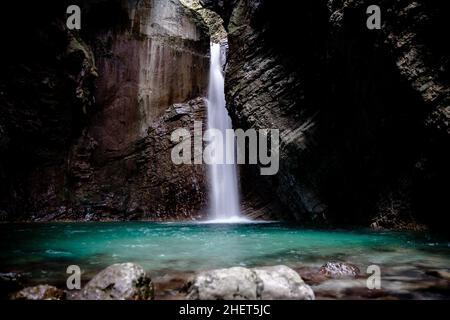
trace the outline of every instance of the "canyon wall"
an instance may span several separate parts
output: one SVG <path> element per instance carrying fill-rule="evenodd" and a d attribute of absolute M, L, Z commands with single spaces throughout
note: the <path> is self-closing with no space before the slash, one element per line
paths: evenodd
<path fill-rule="evenodd" d="M 241 167 L 241 180 L 246 210 L 264 215 L 276 212 L 278 217 L 291 218 L 305 223 L 326 224 L 360 224 L 380 228 L 421 229 L 428 226 L 445 228 L 443 213 L 450 211 L 444 187 L 449 177 L 448 162 L 449 128 L 449 53 L 440 34 L 446 29 L 445 9 L 442 2 L 430 4 L 420 1 L 378 1 L 382 14 L 382 30 L 369 30 L 366 26 L 366 10 L 372 1 L 298 1 L 286 3 L 269 0 L 201 0 L 202 5 L 221 14 L 228 32 L 229 52 L 226 73 L 226 93 L 228 106 L 235 128 L 277 128 L 281 133 L 280 171 L 275 177 L 260 177 L 257 168 Z"/>
<path fill-rule="evenodd" d="M 203 98 L 207 90 L 209 62 L 209 40 L 208 29 L 196 12 L 186 8 L 176 0 L 97 0 L 54 3 L 50 1 L 28 5 L 25 13 L 13 4 L 2 23 L 2 33 L 6 33 L 6 27 L 15 29 L 13 34 L 5 34 L 9 57 L 2 61 L 1 95 L 0 122 L 0 173 L 1 183 L 0 208 L 2 220 L 31 220 L 36 221 L 74 219 L 78 220 L 137 219 L 187 219 L 200 217 L 206 201 L 205 173 L 202 166 L 175 166 L 170 159 L 171 142 L 170 135 L 173 130 L 180 127 L 193 129 L 193 120 L 203 120 L 206 114 Z M 82 27 L 80 31 L 69 31 L 65 26 L 65 12 L 68 5 L 77 3 L 82 9 Z"/>
<path fill-rule="evenodd" d="M 280 171 L 275 177 L 260 176 L 257 166 L 240 166 L 244 213 L 254 217 L 267 217 L 323 225 L 356 224 L 380 228 L 421 229 L 428 226 L 445 229 L 449 207 L 447 199 L 449 128 L 449 52 L 445 45 L 446 11 L 441 2 L 379 0 L 382 13 L 382 30 L 368 30 L 366 8 L 373 3 L 363 0 L 311 0 L 280 3 L 274 0 L 200 0 L 204 7 L 212 9 L 221 16 L 228 33 L 229 56 L 226 66 L 226 93 L 230 115 L 236 128 L 276 128 L 281 134 Z M 206 204 L 206 180 L 203 166 L 174 166 L 170 159 L 170 134 L 175 128 L 188 127 L 192 130 L 194 120 L 205 120 L 205 106 L 202 97 L 206 94 L 209 60 L 209 34 L 201 17 L 175 0 L 107 0 L 57 1 L 43 0 L 5 4 L 1 12 L 0 29 L 3 44 L 0 80 L 0 220 L 27 220 L 188 219 L 201 217 Z M 82 27 L 80 31 L 70 31 L 65 27 L 66 9 L 69 4 L 79 4 L 82 9 Z M 220 31 L 214 40 L 223 38 Z"/>

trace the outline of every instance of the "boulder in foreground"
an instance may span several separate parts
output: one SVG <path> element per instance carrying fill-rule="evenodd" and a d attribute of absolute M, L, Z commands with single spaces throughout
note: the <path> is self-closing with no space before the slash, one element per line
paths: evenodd
<path fill-rule="evenodd" d="M 271 300 L 269 299 L 278 300 L 314 300 L 314 293 L 310 286 L 306 284 L 298 273 L 289 267 L 282 265 L 277 266 L 260 268 L 256 268 L 252 269 L 263 282 L 263 289 L 261 293 L 261 299 L 266 300 Z"/>
<path fill-rule="evenodd" d="M 154 294 L 153 289 L 153 284 L 150 278 L 141 266 L 131 263 L 121 263 L 112 265 L 103 270 L 94 277 L 81 291 L 77 298 L 83 300 L 147 300 L 152 299 Z"/>
<path fill-rule="evenodd" d="M 188 284 L 188 293 L 187 298 L 193 300 L 234 300 L 279 299 L 312 300 L 315 298 L 312 290 L 301 278 L 295 271 L 285 265 L 250 269 L 241 267 L 236 267 L 225 269 L 220 269 L 201 272 L 194 277 Z"/>

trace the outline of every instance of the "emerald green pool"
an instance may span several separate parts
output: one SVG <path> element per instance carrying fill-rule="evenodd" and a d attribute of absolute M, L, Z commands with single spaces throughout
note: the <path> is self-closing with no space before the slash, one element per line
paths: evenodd
<path fill-rule="evenodd" d="M 414 277 L 413 269 L 419 273 L 432 269 L 448 270 L 450 263 L 450 246 L 449 242 L 406 233 L 365 230 L 318 230 L 301 228 L 280 223 L 204 224 L 194 223 L 117 222 L 87 222 L 73 223 L 0 224 L 0 272 L 15 272 L 26 274 L 31 281 L 50 283 L 60 283 L 66 280 L 66 268 L 70 265 L 79 265 L 86 277 L 90 277 L 101 269 L 114 263 L 125 262 L 134 262 L 143 266 L 153 277 L 176 271 L 188 271 L 235 266 L 257 266 L 283 264 L 293 267 L 308 266 L 319 266 L 330 260 L 337 260 L 350 262 L 359 266 L 364 273 L 368 265 L 376 264 L 387 270 L 403 270 L 407 267 L 410 276 Z"/>

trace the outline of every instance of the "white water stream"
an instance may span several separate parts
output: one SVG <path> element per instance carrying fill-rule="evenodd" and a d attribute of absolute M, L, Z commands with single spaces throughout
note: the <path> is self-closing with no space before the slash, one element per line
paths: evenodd
<path fill-rule="evenodd" d="M 215 152 L 212 156 L 213 160 L 210 166 L 210 200 L 211 202 L 210 215 L 211 222 L 234 222 L 249 221 L 241 216 L 239 204 L 239 196 L 237 178 L 237 171 L 236 164 L 220 164 L 222 156 L 221 152 Z M 226 129 L 232 129 L 232 124 L 226 108 L 224 89 L 224 77 L 222 72 L 221 53 L 221 48 L 219 43 L 211 43 L 211 59 L 207 105 L 208 113 L 208 129 L 216 129 L 220 131 L 225 138 Z M 214 151 L 217 148 L 223 148 L 223 155 L 229 152 L 234 152 L 235 142 L 231 143 L 225 143 L 225 139 L 223 145 L 214 145 Z M 209 143 L 216 143 L 214 139 Z"/>

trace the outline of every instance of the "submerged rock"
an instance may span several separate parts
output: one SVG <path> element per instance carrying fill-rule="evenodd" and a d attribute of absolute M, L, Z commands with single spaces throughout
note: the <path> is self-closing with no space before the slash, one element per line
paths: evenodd
<path fill-rule="evenodd" d="M 14 300 L 60 300 L 65 299 L 65 292 L 53 286 L 47 285 L 37 285 L 39 286 L 29 287 L 25 288 L 16 293 L 12 295 L 11 299 Z"/>
<path fill-rule="evenodd" d="M 311 288 L 305 284 L 299 275 L 293 270 L 285 266 L 277 266 L 251 269 L 240 267 L 236 267 L 225 269 L 220 269 L 202 272 L 196 275 L 189 284 L 187 299 L 195 300 L 242 300 L 255 299 L 286 299 L 309 300 L 314 299 L 314 294 Z"/>
<path fill-rule="evenodd" d="M 428 270 L 430 271 L 426 271 L 426 273 L 427 275 L 442 279 L 450 281 L 450 271 L 446 270 Z"/>
<path fill-rule="evenodd" d="M 191 272 L 173 272 L 152 279 L 154 286 L 154 290 L 155 294 L 154 299 L 157 300 L 181 300 L 185 299 L 186 291 L 187 290 L 186 283 L 191 279 L 194 274 Z"/>
<path fill-rule="evenodd" d="M 321 267 L 319 272 L 329 277 L 334 278 L 356 278 L 360 273 L 360 271 L 358 267 L 354 265 L 346 263 L 340 262 L 327 262 L 326 264 Z"/>
<path fill-rule="evenodd" d="M 293 269 L 300 275 L 304 282 L 311 286 L 314 286 L 319 284 L 329 279 L 328 277 L 320 272 L 320 267 L 304 266 L 303 266 Z"/>
<path fill-rule="evenodd" d="M 108 267 L 99 273 L 84 287 L 77 298 L 81 300 L 148 300 L 153 298 L 154 293 L 152 281 L 141 266 L 131 263 L 123 263 L 121 264 L 115 264 Z"/>

